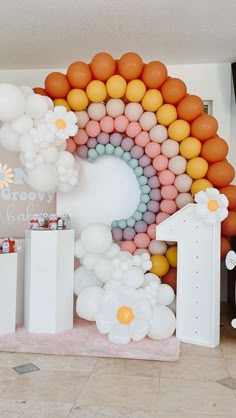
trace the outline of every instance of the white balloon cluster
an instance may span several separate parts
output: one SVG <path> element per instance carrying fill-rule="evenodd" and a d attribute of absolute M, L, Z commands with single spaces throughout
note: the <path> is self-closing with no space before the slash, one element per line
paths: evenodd
<path fill-rule="evenodd" d="M 130 340 L 139 341 L 147 336 L 156 340 L 169 338 L 174 332 L 176 324 L 175 315 L 168 306 L 173 303 L 175 296 L 173 289 L 169 285 L 163 284 L 157 275 L 147 272 L 151 267 L 150 255 L 146 252 L 138 253 L 133 255 L 120 249 L 119 245 L 112 242 L 112 236 L 110 228 L 105 225 L 96 223 L 88 226 L 82 231 L 81 236 L 75 243 L 75 256 L 79 258 L 81 266 L 75 270 L 74 285 L 74 292 L 77 296 L 76 311 L 79 317 L 91 321 L 95 321 L 99 332 L 103 334 L 108 334 L 108 338 L 111 342 L 119 344 L 127 344 Z"/>
<path fill-rule="evenodd" d="M 26 86 L 19 87 L 9 84 L 0 84 L 0 119 L 3 123 L 0 129 L 0 144 L 10 152 L 20 152 L 20 160 L 27 172 L 29 185 L 35 190 L 43 192 L 51 192 L 57 190 L 64 192 L 69 192 L 74 188 L 78 181 L 78 170 L 75 166 L 75 159 L 69 152 L 65 151 L 66 145 L 66 139 L 76 134 L 78 129 L 77 122 L 77 117 L 73 111 L 67 112 L 65 107 L 61 106 L 54 107 L 52 100 L 48 97 L 35 94 L 33 90 Z"/>

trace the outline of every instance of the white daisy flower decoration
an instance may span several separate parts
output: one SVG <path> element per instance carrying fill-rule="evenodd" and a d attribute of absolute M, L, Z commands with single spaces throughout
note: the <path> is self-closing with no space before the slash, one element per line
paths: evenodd
<path fill-rule="evenodd" d="M 201 191 L 196 194 L 194 199 L 197 204 L 196 207 L 196 213 L 199 218 L 204 218 L 205 222 L 211 224 L 222 221 L 228 216 L 228 212 L 227 207 L 229 202 L 227 198 L 224 194 L 220 194 L 219 190 L 212 188 L 208 188 L 204 191 Z"/>
<path fill-rule="evenodd" d="M 131 339 L 138 342 L 146 336 L 150 328 L 150 321 L 152 313 L 151 306 L 143 294 L 134 289 L 120 286 L 113 289 L 106 290 L 103 298 L 100 311 L 95 316 L 96 324 L 100 333 L 104 334 L 108 334 L 109 341 L 118 344 L 125 344 L 129 343 Z"/>
<path fill-rule="evenodd" d="M 71 111 L 67 112 L 66 108 L 63 106 L 56 106 L 53 110 L 49 110 L 45 115 L 45 120 L 49 129 L 53 132 L 58 139 L 63 141 L 67 139 L 71 136 L 73 137 L 78 131 L 77 120 L 75 113 Z"/>
<path fill-rule="evenodd" d="M 0 162 L 0 190 L 1 190 L 10 186 L 8 185 L 13 182 L 13 179 L 14 175 L 11 168 L 8 168 L 7 164 L 2 165 Z"/>

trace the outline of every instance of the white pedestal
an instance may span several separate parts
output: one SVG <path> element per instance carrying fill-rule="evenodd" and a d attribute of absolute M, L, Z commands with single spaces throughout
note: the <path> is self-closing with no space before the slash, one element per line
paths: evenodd
<path fill-rule="evenodd" d="M 74 269 L 74 230 L 49 231 L 51 230 L 39 231 L 26 230 L 25 235 L 25 281 L 24 322 L 26 330 L 33 333 L 59 333 L 73 328 L 73 291 Z"/>
<path fill-rule="evenodd" d="M 15 333 L 16 315 L 16 297 L 17 275 L 17 253 L 8 253 L 6 254 L 0 254 L 0 335 L 11 333 Z"/>
<path fill-rule="evenodd" d="M 21 325 L 21 327 L 24 323 L 24 279 L 25 271 L 24 273 L 25 267 L 25 252 L 24 248 L 25 244 L 23 239 L 18 239 L 17 238 L 16 243 L 22 247 L 21 252 L 17 253 L 17 284 L 16 305 L 16 325 Z"/>

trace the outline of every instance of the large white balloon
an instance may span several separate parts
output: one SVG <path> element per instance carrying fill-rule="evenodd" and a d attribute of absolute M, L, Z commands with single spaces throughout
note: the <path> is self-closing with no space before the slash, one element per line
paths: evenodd
<path fill-rule="evenodd" d="M 13 120 L 18 118 L 23 115 L 25 108 L 25 98 L 21 90 L 15 86 L 10 84 L 0 84 L 0 120 L 7 122 L 13 121 Z"/>
<path fill-rule="evenodd" d="M 93 271 L 88 269 L 83 266 L 81 266 L 75 270 L 74 275 L 74 293 L 78 296 L 81 292 L 85 288 L 93 286 L 97 286 L 101 287 L 103 285 L 102 284 Z"/>
<path fill-rule="evenodd" d="M 74 166 L 75 162 L 75 160 L 72 154 L 67 151 L 60 151 L 58 157 L 58 159 L 56 164 L 58 167 L 61 166 L 68 168 L 72 168 Z"/>
<path fill-rule="evenodd" d="M 152 339 L 157 340 L 161 340 L 169 338 L 174 333 L 176 326 L 176 319 L 174 313 L 166 306 L 160 305 L 156 305 L 153 309 L 152 317 L 150 323 L 150 329 L 148 333 L 148 336 Z"/>
<path fill-rule="evenodd" d="M 96 286 L 92 286 L 86 288 L 81 291 L 77 299 L 76 306 L 76 312 L 79 317 L 85 319 L 89 321 L 95 321 L 95 316 L 98 311 L 99 311 L 102 299 L 104 294 L 104 290 L 100 287 Z"/>
<path fill-rule="evenodd" d="M 31 118 L 25 114 L 13 121 L 11 125 L 14 130 L 17 134 L 22 135 L 30 131 L 30 130 L 33 126 L 33 123 L 32 118 Z"/>
<path fill-rule="evenodd" d="M 107 225 L 100 224 L 98 223 L 88 225 L 82 232 L 81 237 L 81 242 L 85 251 L 97 254 L 102 254 L 106 251 L 108 250 L 112 243 L 112 235 L 110 229 Z"/>
<path fill-rule="evenodd" d="M 6 149 L 12 152 L 18 152 L 20 151 L 20 147 L 19 136 L 13 129 L 10 124 L 5 123 L 0 129 L 0 144 Z"/>
<path fill-rule="evenodd" d="M 27 96 L 26 100 L 26 104 L 25 111 L 27 115 L 34 119 L 37 118 L 42 118 L 48 110 L 48 105 L 43 96 L 42 96 L 38 94 L 35 94 Z"/>
<path fill-rule="evenodd" d="M 55 191 L 56 188 L 58 183 L 58 173 L 56 168 L 54 165 L 45 163 L 47 164 L 42 164 L 35 167 L 31 170 L 28 173 L 28 182 L 29 184 L 34 190 L 42 192 L 51 192 Z"/>

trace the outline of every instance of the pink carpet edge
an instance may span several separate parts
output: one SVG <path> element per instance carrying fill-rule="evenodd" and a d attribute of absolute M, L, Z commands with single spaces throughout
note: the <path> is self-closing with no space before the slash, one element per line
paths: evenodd
<path fill-rule="evenodd" d="M 72 330 L 57 334 L 37 334 L 27 332 L 24 327 L 17 326 L 15 333 L 5 335 L 0 337 L 0 351 L 5 352 L 35 353 L 40 354 L 47 354 L 77 356 L 98 357 L 121 358 L 147 360 L 172 361 L 178 361 L 180 353 L 180 342 L 174 335 L 165 340 L 154 341 L 147 337 L 139 342 L 132 341 L 128 344 L 124 345 L 117 345 L 110 342 L 106 336 L 99 333 L 94 323 L 77 318 L 74 321 L 74 326 Z"/>

